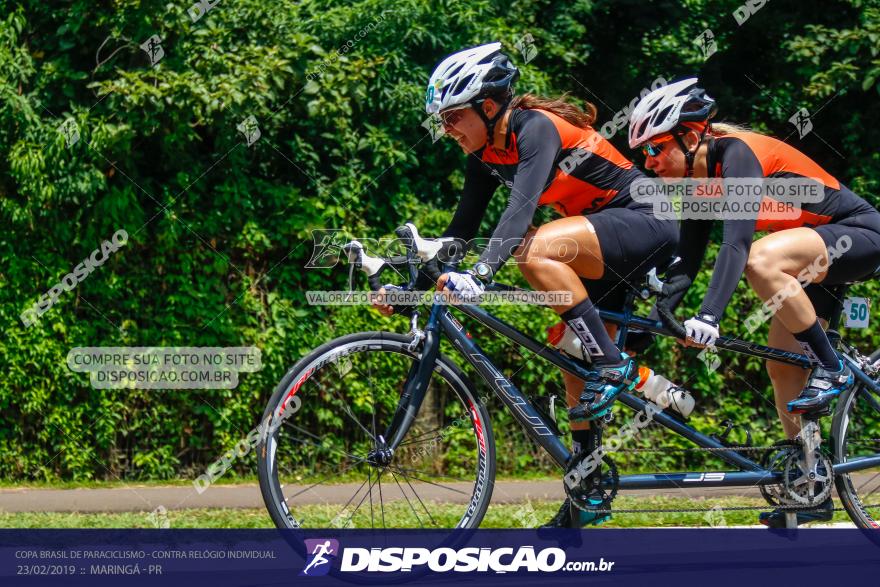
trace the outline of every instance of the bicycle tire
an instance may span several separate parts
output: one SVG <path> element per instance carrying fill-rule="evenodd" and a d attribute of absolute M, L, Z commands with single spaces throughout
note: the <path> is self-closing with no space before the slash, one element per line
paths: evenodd
<path fill-rule="evenodd" d="M 869 480 L 858 486 L 852 474 L 835 474 L 835 487 L 846 512 L 858 528 L 875 531 L 880 530 L 880 495 L 880 473 L 871 472 Z M 880 413 L 865 401 L 859 402 L 861 394 L 871 393 L 860 384 L 856 384 L 853 388 L 845 392 L 838 400 L 832 422 L 831 433 L 835 463 L 844 463 L 852 451 L 847 448 L 852 426 L 858 412 L 868 414 L 862 420 L 868 420 L 870 428 L 868 433 L 876 435 L 880 430 Z M 880 540 L 880 533 L 870 532 L 875 541 Z M 875 487 L 873 491 L 866 492 L 862 490 Z M 873 508 L 873 513 L 866 509 L 866 505 Z M 870 498 L 869 503 L 865 503 L 865 498 Z"/>
<path fill-rule="evenodd" d="M 344 357 L 348 360 L 363 353 L 391 353 L 398 357 L 406 357 L 412 362 L 419 360 L 419 353 L 409 350 L 410 337 L 388 332 L 364 332 L 344 336 L 325 343 L 298 361 L 287 373 L 278 385 L 272 395 L 261 420 L 263 427 L 257 453 L 259 479 L 262 496 L 273 522 L 279 528 L 304 528 L 294 514 L 292 505 L 288 504 L 279 475 L 279 466 L 277 458 L 278 436 L 285 423 L 279 415 L 283 412 L 282 403 L 291 401 L 294 396 L 300 398 L 303 406 L 310 400 L 309 393 L 316 391 L 307 385 L 321 370 Z M 462 407 L 460 412 L 467 415 L 476 448 L 476 466 L 473 488 L 464 513 L 453 527 L 467 529 L 477 528 L 484 517 L 491 498 L 496 466 L 494 440 L 491 424 L 485 407 L 478 399 L 475 386 L 450 358 L 439 354 L 431 378 L 432 385 L 439 378 L 453 394 Z M 283 418 L 293 420 L 302 414 L 298 413 Z M 382 522 L 385 523 L 385 510 L 382 504 Z M 377 480 L 380 476 L 389 466 L 377 473 Z M 370 493 L 370 509 L 374 498 Z M 401 446 L 407 442 L 408 434 Z M 398 484 L 402 493 L 404 488 Z"/>

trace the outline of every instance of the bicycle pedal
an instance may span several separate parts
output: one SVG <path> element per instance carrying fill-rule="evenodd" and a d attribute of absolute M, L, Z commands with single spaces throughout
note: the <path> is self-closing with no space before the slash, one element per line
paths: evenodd
<path fill-rule="evenodd" d="M 815 420 L 819 418 L 824 417 L 830 416 L 832 412 L 830 404 L 819 409 L 797 413 L 795 412 L 791 412 L 792 414 L 801 416 L 805 419 L 810 420 Z"/>

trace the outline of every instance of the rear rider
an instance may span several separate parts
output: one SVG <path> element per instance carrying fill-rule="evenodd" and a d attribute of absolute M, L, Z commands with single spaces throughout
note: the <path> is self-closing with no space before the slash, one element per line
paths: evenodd
<path fill-rule="evenodd" d="M 438 281 L 438 288 L 470 294 L 480 294 L 506 260 L 516 252 L 521 272 L 537 291 L 572 291 L 572 303 L 552 307 L 578 336 L 593 364 L 587 383 L 564 373 L 575 452 L 597 449 L 598 438 L 587 422 L 607 413 L 618 394 L 638 383 L 638 371 L 632 359 L 614 344 L 593 303 L 622 305 L 627 280 L 639 279 L 654 265 L 669 258 L 675 249 L 677 234 L 675 223 L 654 218 L 650 206 L 635 203 L 628 192 L 632 182 L 644 176 L 591 126 L 596 116 L 592 104 L 587 113 L 562 100 L 549 100 L 530 95 L 514 96 L 512 85 L 520 73 L 500 50 L 500 43 L 492 43 L 452 54 L 438 65 L 429 80 L 426 112 L 439 113 L 445 130 L 467 154 L 464 190 L 453 218 L 443 236 L 472 240 L 477 233 L 493 193 L 501 183 L 510 189 L 508 203 L 483 254 L 471 270 L 444 274 Z M 529 226 L 538 205 L 551 205 L 564 217 L 534 229 Z M 568 501 L 551 524 L 566 526 L 570 524 Z M 581 524 L 608 519 L 606 514 L 581 512 Z M 607 508 L 597 487 L 589 499 L 594 509 Z"/>
<path fill-rule="evenodd" d="M 716 109 L 715 103 L 692 77 L 658 89 L 643 98 L 631 115 L 628 140 L 632 148 L 643 147 L 647 167 L 662 177 L 733 178 L 811 178 L 820 183 L 825 195 L 820 202 L 801 203 L 796 219 L 775 219 L 761 211 L 756 218 L 723 221 L 723 240 L 700 312 L 685 322 L 689 345 L 712 346 L 719 335 L 719 322 L 744 272 L 756 293 L 765 301 L 785 291 L 782 303 L 772 319 L 768 345 L 808 355 L 815 366 L 809 374 L 798 367 L 768 360 L 767 369 L 773 384 L 777 408 L 788 438 L 796 436 L 800 424 L 791 414 L 824 414 L 831 400 L 853 384 L 853 374 L 837 355 L 818 319 L 826 325 L 837 302 L 826 287 L 867 278 L 880 266 L 880 212 L 799 151 L 776 139 L 728 125 L 710 123 Z M 710 235 L 711 221 L 683 220 L 678 254 L 684 260 L 667 282 L 665 303 L 674 308 L 681 300 L 700 267 Z M 831 519 L 830 497 L 818 512 L 798 512 L 798 523 Z M 784 526 L 784 512 L 761 514 L 761 522 L 770 526 Z M 802 289 L 797 277 L 811 265 L 820 271 L 808 286 Z M 754 233 L 763 231 L 772 233 L 752 243 Z M 831 249 L 846 250 L 842 255 L 829 255 Z"/>

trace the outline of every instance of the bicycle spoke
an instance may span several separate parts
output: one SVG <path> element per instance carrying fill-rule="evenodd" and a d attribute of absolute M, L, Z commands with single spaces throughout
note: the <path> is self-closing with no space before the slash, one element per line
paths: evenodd
<path fill-rule="evenodd" d="M 380 508 L 381 512 L 382 524 L 383 528 L 386 528 L 385 517 L 384 505 L 382 489 L 381 480 L 381 472 L 377 478 L 380 498 Z M 383 470 L 384 472 L 384 467 Z"/>
<path fill-rule="evenodd" d="M 366 433 L 368 437 L 372 439 L 375 443 L 376 439 L 375 434 L 371 434 L 369 430 L 355 417 L 347 403 L 343 402 L 340 397 L 340 401 L 342 404 L 342 411 L 348 415 L 352 421 Z"/>
<path fill-rule="evenodd" d="M 863 497 L 865 501 L 880 490 L 880 486 L 878 486 L 878 487 L 869 492 L 868 494 Z M 861 497 L 859 501 L 862 501 Z M 864 506 L 862 507 L 866 507 L 868 506 Z"/>
<path fill-rule="evenodd" d="M 876 474 L 858 488 L 857 491 L 858 492 L 860 491 L 867 486 L 873 481 L 879 477 L 880 477 L 880 472 Z"/>
<path fill-rule="evenodd" d="M 372 488 L 372 483 L 370 483 L 369 496 L 370 512 L 371 524 L 371 528 L 375 528 L 374 513 L 373 505 Z M 371 480 L 371 476 L 372 468 L 368 468 L 368 481 Z"/>
<path fill-rule="evenodd" d="M 376 419 L 377 407 L 375 393 L 375 386 L 371 384 L 370 386 L 372 405 L 372 435 L 375 440 L 377 438 L 376 429 Z M 369 359 L 369 353 L 367 358 L 368 368 L 368 381 L 372 383 L 372 370 Z"/>
<path fill-rule="evenodd" d="M 400 484 L 393 470 L 389 471 L 397 484 L 403 496 L 404 496 L 419 524 L 419 526 L 423 528 L 424 526 L 415 509 L 411 501 L 401 485 Z"/>
<path fill-rule="evenodd" d="M 878 403 L 878 399 L 872 395 L 872 393 L 866 389 L 865 389 L 862 397 L 874 410 L 880 416 L 880 403 Z"/>
<path fill-rule="evenodd" d="M 436 522 L 433 518 L 423 502 L 409 480 L 409 477 L 404 472 L 400 471 L 416 498 L 422 506 L 422 507 L 434 526 L 438 526 Z"/>
<path fill-rule="evenodd" d="M 333 391 L 332 386 L 327 386 L 326 388 L 329 393 L 338 401 L 343 412 L 360 428 L 372 439 L 375 441 L 375 435 L 370 433 L 370 431 L 354 416 L 348 403 L 344 401 L 340 395 Z"/>
<path fill-rule="evenodd" d="M 344 506 L 343 505 L 342 511 L 345 511 L 358 494 L 363 487 L 367 483 L 365 482 L 361 484 L 361 485 Z M 349 519 L 343 527 L 345 527 L 351 519 L 350 517 Z"/>
<path fill-rule="evenodd" d="M 334 476 L 345 472 L 350 469 L 354 466 L 360 463 L 356 463 L 348 466 L 340 472 L 335 472 L 328 475 L 319 481 L 289 497 L 285 497 L 285 502 L 289 502 L 289 500 L 294 498 L 306 492 Z"/>
<path fill-rule="evenodd" d="M 366 458 L 357 456 L 351 453 L 332 448 L 328 449 L 333 452 L 340 454 L 349 458 L 354 459 L 358 462 L 366 461 Z M 293 424 L 289 424 L 292 428 L 301 432 L 319 441 L 322 439 Z M 320 448 L 328 448 L 323 445 L 316 442 L 308 443 L 293 436 L 293 440 L 305 444 L 310 444 Z"/>
<path fill-rule="evenodd" d="M 372 482 L 364 496 L 355 508 L 351 515 L 347 521 L 346 524 L 351 521 L 361 506 L 368 495 L 372 496 Z M 372 499 L 371 501 L 371 509 L 372 507 Z"/>
<path fill-rule="evenodd" d="M 466 496 L 469 495 L 468 493 L 463 491 L 434 482 L 418 477 L 411 472 L 414 471 L 421 474 L 429 474 L 426 472 L 417 470 L 404 467 L 400 467 L 399 465 L 395 468 L 402 474 L 406 476 L 406 471 L 411 471 L 410 475 L 413 479 L 452 491 L 459 493 Z"/>
<path fill-rule="evenodd" d="M 405 441 L 401 442 L 399 446 L 404 446 L 410 444 L 416 444 L 430 441 L 434 438 L 441 438 L 440 434 L 435 437 L 424 439 L 422 438 L 439 431 L 445 427 L 443 426 L 438 426 L 436 428 L 426 432 L 418 434 L 418 435 Z"/>

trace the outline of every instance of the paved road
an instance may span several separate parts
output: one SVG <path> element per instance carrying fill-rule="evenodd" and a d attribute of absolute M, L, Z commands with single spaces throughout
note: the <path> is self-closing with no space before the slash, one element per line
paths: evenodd
<path fill-rule="evenodd" d="M 258 484 L 244 484 L 240 485 L 217 485 L 209 487 L 200 494 L 193 486 L 163 487 L 131 485 L 112 489 L 0 489 L 0 512 L 115 512 L 150 511 L 162 505 L 169 510 L 197 508 L 264 508 Z M 562 481 L 502 481 L 496 483 L 493 493 L 492 503 L 521 503 L 529 500 L 540 501 L 563 500 Z M 326 503 L 346 503 L 361 484 L 343 484 L 332 486 L 286 486 L 285 493 L 295 503 L 305 504 Z M 621 492 L 622 495 L 661 495 L 675 497 L 706 498 L 735 495 L 758 497 L 760 492 L 754 488 L 720 488 L 716 489 L 680 489 L 659 491 L 653 490 Z M 441 486 L 414 482 L 414 489 L 422 499 L 460 503 L 469 500 L 471 485 L 451 483 Z M 384 500 L 403 499 L 402 490 L 412 497 L 411 488 L 403 482 L 402 488 L 392 483 L 385 482 L 382 487 Z M 870 480 L 868 474 L 861 481 L 880 486 L 880 479 Z M 862 485 L 856 476 L 857 486 Z"/>

